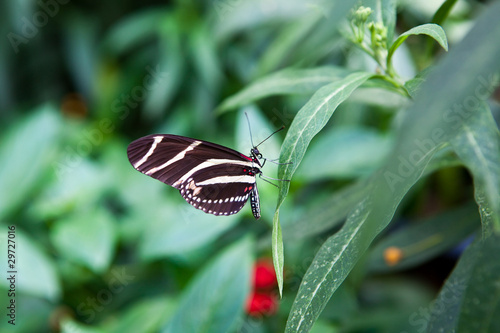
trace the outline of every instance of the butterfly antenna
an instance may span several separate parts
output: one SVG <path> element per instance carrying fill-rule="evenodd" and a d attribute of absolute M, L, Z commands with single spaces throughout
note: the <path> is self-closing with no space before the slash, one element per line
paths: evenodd
<path fill-rule="evenodd" d="M 258 147 L 260 145 L 267 140 L 272 136 L 278 132 L 284 129 L 285 128 L 284 124 L 282 127 L 275 131 L 271 134 L 265 139 L 262 141 L 256 146 L 254 148 Z"/>
<path fill-rule="evenodd" d="M 250 136 L 252 147 L 255 147 L 253 143 L 253 139 L 252 136 L 250 123 L 249 118 L 247 112 L 245 112 L 245 115 L 246 117 L 249 130 Z"/>

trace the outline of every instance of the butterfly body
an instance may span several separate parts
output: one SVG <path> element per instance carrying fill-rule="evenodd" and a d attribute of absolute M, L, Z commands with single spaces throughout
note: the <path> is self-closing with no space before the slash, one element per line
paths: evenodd
<path fill-rule="evenodd" d="M 250 197 L 252 212 L 256 219 L 260 218 L 260 211 L 259 198 L 256 183 L 256 176 L 261 174 L 262 163 L 258 160 L 263 157 L 255 146 L 252 150 L 249 157 L 230 148 L 209 142 L 176 135 L 154 134 L 137 139 L 129 145 L 127 151 L 129 161 L 136 170 L 176 188 L 187 202 L 196 208 L 210 214 L 227 216 L 239 212 Z"/>

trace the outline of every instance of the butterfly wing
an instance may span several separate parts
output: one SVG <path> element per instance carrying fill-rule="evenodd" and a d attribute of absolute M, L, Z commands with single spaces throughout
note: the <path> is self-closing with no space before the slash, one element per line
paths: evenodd
<path fill-rule="evenodd" d="M 255 175 L 261 171 L 252 159 L 232 149 L 209 142 L 175 135 L 161 135 L 157 134 L 144 137 L 132 142 L 127 149 L 129 160 L 135 169 L 178 189 L 185 200 L 196 208 L 215 215 L 232 215 L 241 210 L 255 186 Z"/>

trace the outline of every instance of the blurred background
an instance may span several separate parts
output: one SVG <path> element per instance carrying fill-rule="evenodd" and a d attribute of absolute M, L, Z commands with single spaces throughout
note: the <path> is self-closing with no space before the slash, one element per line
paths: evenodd
<path fill-rule="evenodd" d="M 335 114 L 327 127 L 314 139 L 291 184 L 290 194 L 281 210 L 285 249 L 285 290 L 280 302 L 270 266 L 271 228 L 278 190 L 269 184 L 259 182 L 263 218 L 255 222 L 248 205 L 238 214 L 224 219 L 205 214 L 188 205 L 174 189 L 135 171 L 128 162 L 125 149 L 132 140 L 153 133 L 172 133 L 216 142 L 248 154 L 251 144 L 244 112 L 248 112 L 255 143 L 282 125 L 289 126 L 297 112 L 311 96 L 311 91 L 269 97 L 238 109 L 221 112 L 220 103 L 258 79 L 284 68 L 312 68 L 331 64 L 345 71 L 361 70 L 374 71 L 376 64 L 344 38 L 321 1 L 276 0 L 148 1 L 21 0 L 0 3 L 2 45 L 0 49 L 0 220 L 2 277 L 7 273 L 7 226 L 15 226 L 17 280 L 15 286 L 17 310 L 16 326 L 9 325 L 3 310 L 1 328 L 24 332 L 105 332 L 139 332 L 176 331 L 173 323 L 187 313 L 226 318 L 233 332 L 282 332 L 301 278 L 323 240 L 339 228 L 343 216 L 315 228 L 307 228 L 311 212 L 319 212 L 329 194 L 345 189 L 377 168 L 391 149 L 396 112 L 409 102 L 396 93 L 365 88 L 354 94 Z M 409 329 L 417 331 L 430 312 L 429 304 L 459 256 L 462 242 L 479 227 L 478 209 L 463 202 L 473 197 L 473 187 L 465 169 L 451 166 L 418 183 L 402 204 L 392 231 L 406 224 L 431 226 L 434 214 L 447 210 L 446 218 L 459 230 L 452 240 L 401 268 L 391 268 L 383 259 L 381 245 L 356 269 L 333 297 L 315 327 L 316 332 L 378 332 Z M 407 80 L 434 63 L 445 52 L 424 37 L 414 37 L 396 52 L 395 69 Z M 451 47 L 466 34 L 483 8 L 482 2 L 458 0 L 444 26 Z M 434 1 L 399 1 L 396 31 L 403 32 L 416 25 L 430 22 L 440 3 Z M 277 158 L 286 129 L 258 148 L 267 158 Z M 9 305 L 9 280 L 0 279 L 1 308 Z M 264 277 L 270 280 L 255 297 L 255 279 Z M 276 167 L 267 163 L 264 174 L 276 178 Z M 224 277 L 242 273 L 237 283 L 224 283 Z M 196 308 L 208 298 L 214 308 Z M 227 299 L 221 307 L 217 297 Z"/>

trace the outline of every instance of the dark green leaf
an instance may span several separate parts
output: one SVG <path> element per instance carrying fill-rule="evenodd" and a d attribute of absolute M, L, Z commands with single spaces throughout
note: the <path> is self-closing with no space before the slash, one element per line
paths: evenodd
<path fill-rule="evenodd" d="M 498 319 L 500 315 L 500 260 L 498 260 L 498 253 L 500 253 L 500 236 L 496 234 L 481 240 L 480 248 L 480 252 L 476 258 L 473 266 L 464 296 L 457 328 L 457 332 L 500 332 L 500 322 Z"/>
<path fill-rule="evenodd" d="M 469 284 L 473 268 L 475 264 L 479 254 L 481 246 L 478 240 L 465 249 L 450 276 L 448 277 L 435 300 L 426 312 L 414 313 L 409 319 L 419 331 L 423 331 L 427 328 L 426 332 L 430 333 L 451 332 L 456 332 L 461 306 L 466 288 Z"/>

